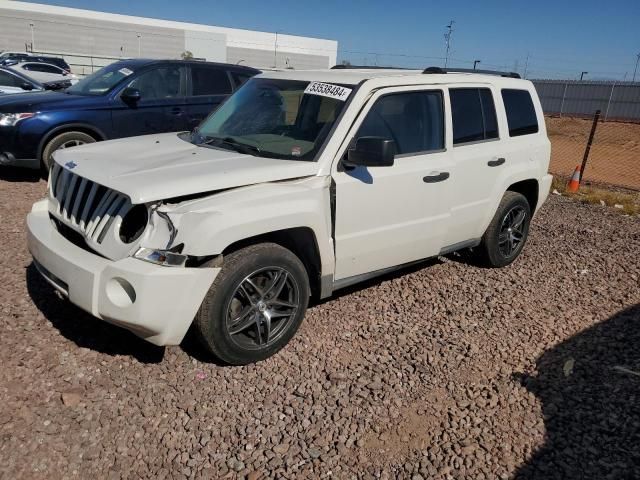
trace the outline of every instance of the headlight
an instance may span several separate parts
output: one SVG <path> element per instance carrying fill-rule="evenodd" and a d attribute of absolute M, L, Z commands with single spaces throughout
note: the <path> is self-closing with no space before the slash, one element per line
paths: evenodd
<path fill-rule="evenodd" d="M 125 215 L 120 226 L 119 235 L 121 241 L 126 244 L 130 244 L 136 240 L 141 236 L 148 224 L 148 210 L 145 204 L 139 204 L 132 207 Z"/>
<path fill-rule="evenodd" d="M 20 121 L 35 116 L 35 113 L 8 113 L 6 114 L 0 114 L 0 126 L 14 126 Z"/>
<path fill-rule="evenodd" d="M 141 247 L 134 255 L 134 257 L 148 262 L 163 266 L 174 267 L 180 267 L 184 266 L 188 257 L 187 255 L 183 255 L 179 252 L 183 247 L 183 243 L 169 250 L 164 250 L 147 248 Z"/>

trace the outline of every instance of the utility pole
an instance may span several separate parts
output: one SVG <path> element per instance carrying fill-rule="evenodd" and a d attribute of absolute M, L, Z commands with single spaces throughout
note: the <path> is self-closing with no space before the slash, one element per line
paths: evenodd
<path fill-rule="evenodd" d="M 451 39 L 453 31 L 453 26 L 455 22 L 454 20 L 451 20 L 449 24 L 446 26 L 447 30 L 447 31 L 444 35 L 446 42 L 446 51 L 444 67 L 446 68 L 448 64 L 451 43 Z"/>
<path fill-rule="evenodd" d="M 276 30 L 275 34 L 274 53 L 274 63 L 273 68 L 277 68 L 277 45 L 278 37 L 278 33 Z"/>
<path fill-rule="evenodd" d="M 473 70 L 477 70 L 476 69 L 477 64 L 481 63 L 481 60 L 474 60 L 473 65 Z"/>
<path fill-rule="evenodd" d="M 640 53 L 638 53 L 633 76 L 632 82 L 635 82 L 639 63 L 640 63 Z"/>
<path fill-rule="evenodd" d="M 31 31 L 31 52 L 34 52 L 35 48 L 35 43 L 34 28 L 34 24 L 35 23 L 31 22 L 29 24 Z"/>
<path fill-rule="evenodd" d="M 530 56 L 528 51 L 526 57 L 524 70 L 523 74 L 523 78 L 526 79 L 528 70 L 529 58 Z"/>
<path fill-rule="evenodd" d="M 590 73 L 586 71 L 582 71 L 580 77 L 580 81 L 582 81 L 585 74 L 586 74 Z"/>
<path fill-rule="evenodd" d="M 138 57 L 141 57 L 141 34 L 139 33 L 137 33 L 138 45 Z"/>

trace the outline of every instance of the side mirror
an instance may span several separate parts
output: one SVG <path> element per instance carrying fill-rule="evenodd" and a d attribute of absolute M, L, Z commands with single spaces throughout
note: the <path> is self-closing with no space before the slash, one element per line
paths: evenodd
<path fill-rule="evenodd" d="M 20 86 L 22 90 L 29 91 L 33 90 L 34 88 L 33 84 L 27 82 L 23 82 Z"/>
<path fill-rule="evenodd" d="M 342 162 L 346 165 L 354 167 L 357 166 L 368 166 L 373 167 L 392 166 L 394 163 L 394 159 L 396 152 L 396 146 L 394 141 L 383 137 L 376 137 L 371 136 L 367 137 L 361 137 L 356 140 L 355 147 L 348 150 L 347 159 Z"/>
<path fill-rule="evenodd" d="M 141 100 L 141 93 L 137 88 L 127 87 L 122 91 L 121 98 L 125 103 L 136 103 Z"/>

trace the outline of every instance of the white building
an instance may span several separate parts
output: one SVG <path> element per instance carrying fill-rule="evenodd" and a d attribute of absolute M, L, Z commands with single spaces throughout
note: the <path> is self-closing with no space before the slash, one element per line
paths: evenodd
<path fill-rule="evenodd" d="M 261 68 L 284 68 L 289 67 L 297 69 L 328 68 L 336 63 L 338 45 L 336 41 L 289 35 L 138 17 L 16 1 L 0 0 L 0 50 L 19 51 L 31 50 L 43 54 L 62 55 L 71 66 L 75 73 L 86 74 L 119 58 L 130 57 L 159 58 L 178 58 L 186 51 L 191 52 L 194 57 L 219 62 L 238 63 Z"/>

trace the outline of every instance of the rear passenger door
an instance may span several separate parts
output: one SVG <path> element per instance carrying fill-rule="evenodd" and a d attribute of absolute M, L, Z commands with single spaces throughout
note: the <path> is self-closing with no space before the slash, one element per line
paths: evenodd
<path fill-rule="evenodd" d="M 349 145 L 354 145 L 357 138 L 371 136 L 386 138 L 395 142 L 397 151 L 393 165 L 384 167 L 347 167 L 341 162 L 334 165 L 332 175 L 335 185 L 335 229 L 334 233 L 336 261 L 335 280 L 348 278 L 439 254 L 449 224 L 451 187 L 450 174 L 452 165 L 450 155 L 445 146 L 445 92 L 441 89 L 417 90 L 415 86 L 379 90 L 370 100 L 348 134 Z M 339 156 L 344 159 L 347 147 L 343 146 Z"/>
<path fill-rule="evenodd" d="M 507 160 L 501 148 L 500 138 L 501 134 L 498 124 L 498 116 L 496 112 L 496 92 L 491 86 L 479 86 L 449 87 L 452 129 L 452 153 L 455 166 L 452 185 L 454 192 L 452 196 L 451 225 L 446 238 L 446 248 L 471 240 L 479 239 L 483 233 L 485 216 L 487 212 L 492 206 L 493 193 L 501 171 L 505 169 Z"/>
<path fill-rule="evenodd" d="M 232 91 L 232 86 L 230 76 L 224 68 L 204 64 L 200 65 L 195 64 L 190 66 L 190 79 L 186 102 L 187 125 L 187 129 L 191 130 L 195 127 L 210 113 L 220 105 Z"/>

